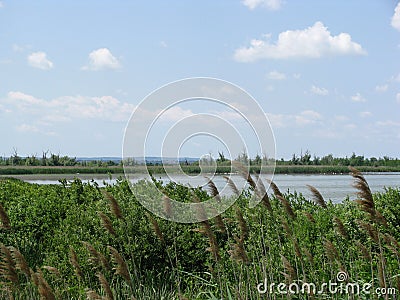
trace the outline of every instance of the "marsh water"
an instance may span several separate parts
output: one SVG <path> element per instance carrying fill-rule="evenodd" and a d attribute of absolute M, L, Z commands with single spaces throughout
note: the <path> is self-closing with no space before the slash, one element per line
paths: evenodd
<path fill-rule="evenodd" d="M 327 201 L 329 199 L 336 203 L 340 202 L 347 198 L 356 199 L 355 190 L 352 186 L 353 181 L 351 175 L 323 175 L 319 174 L 309 175 L 295 175 L 275 174 L 273 180 L 278 186 L 282 192 L 296 192 L 301 193 L 307 198 L 311 197 L 311 194 L 305 185 L 311 185 L 317 188 Z M 112 179 L 108 175 L 88 174 L 77 174 L 73 175 L 21 175 L 16 177 L 25 181 L 38 184 L 59 184 L 58 179 L 64 178 L 68 180 L 72 180 L 78 178 L 86 182 L 90 181 L 95 182 L 101 186 L 108 184 L 114 184 L 121 175 L 113 175 Z M 368 173 L 364 175 L 370 186 L 372 192 L 383 192 L 385 187 L 396 187 L 400 188 L 400 172 L 394 172 L 390 173 Z M 194 177 L 176 176 L 172 179 L 164 175 L 155 177 L 165 183 L 171 180 L 184 184 L 190 184 L 190 186 L 202 186 L 206 188 L 207 180 L 203 177 L 198 176 Z M 212 179 L 222 195 L 232 195 L 231 189 L 226 185 L 226 181 L 222 175 L 215 175 Z M 247 187 L 245 182 L 241 176 L 233 174 L 230 178 L 234 181 L 238 188 Z M 142 178 L 137 177 L 130 180 L 134 182 Z"/>

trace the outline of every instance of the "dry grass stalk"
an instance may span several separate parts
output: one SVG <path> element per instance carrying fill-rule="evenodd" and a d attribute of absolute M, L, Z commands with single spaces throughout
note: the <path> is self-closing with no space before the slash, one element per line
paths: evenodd
<path fill-rule="evenodd" d="M 110 250 L 112 259 L 116 266 L 114 269 L 116 275 L 119 275 L 124 278 L 125 281 L 130 285 L 132 285 L 131 277 L 129 272 L 128 267 L 126 262 L 116 249 L 111 246 L 106 247 Z"/>
<path fill-rule="evenodd" d="M 293 210 L 289 201 L 283 197 L 279 196 L 276 197 L 280 200 L 280 201 L 284 207 L 285 210 L 288 215 L 293 219 L 297 218 Z"/>
<path fill-rule="evenodd" d="M 201 222 L 201 224 L 202 228 L 195 230 L 206 236 L 207 236 L 209 242 L 209 246 L 206 250 L 210 252 L 213 258 L 216 262 L 220 260 L 219 247 L 215 236 L 211 228 L 211 226 L 208 220 L 206 220 Z"/>
<path fill-rule="evenodd" d="M 357 222 L 360 227 L 365 231 L 366 231 L 373 241 L 377 244 L 380 244 L 379 237 L 377 230 L 370 224 L 359 220 L 358 222 Z"/>
<path fill-rule="evenodd" d="M 208 180 L 207 184 L 209 188 L 211 195 L 219 202 L 221 202 L 221 198 L 218 190 L 216 186 L 212 180 L 209 177 L 205 176 L 203 177 Z"/>
<path fill-rule="evenodd" d="M 83 279 L 84 276 L 78 261 L 77 255 L 73 247 L 70 247 L 70 254 L 69 258 L 70 262 L 74 269 L 75 274 L 76 274 L 79 279 Z"/>
<path fill-rule="evenodd" d="M 3 244 L 1 242 L 0 246 L 0 250 L 2 255 L 2 259 L 0 263 L 0 273 L 4 278 L 8 280 L 14 284 L 18 284 L 19 280 L 18 279 L 18 275 L 16 269 L 15 263 L 12 257 L 12 255 L 10 249 Z"/>
<path fill-rule="evenodd" d="M 327 207 L 326 203 L 323 197 L 318 190 L 314 187 L 310 185 L 306 185 L 307 187 L 311 192 L 313 196 L 314 202 L 323 208 L 326 209 Z"/>
<path fill-rule="evenodd" d="M 146 213 L 146 215 L 148 219 L 152 225 L 153 230 L 156 235 L 160 241 L 164 242 L 164 237 L 162 233 L 158 223 L 157 220 L 152 217 L 149 213 Z"/>
<path fill-rule="evenodd" d="M 167 218 L 171 218 L 173 215 L 172 209 L 171 200 L 168 196 L 164 195 L 163 197 L 164 211 L 164 212 L 167 217 Z"/>
<path fill-rule="evenodd" d="M 102 300 L 102 297 L 96 292 L 94 290 L 86 289 L 85 291 L 87 299 L 90 300 Z"/>
<path fill-rule="evenodd" d="M 331 241 L 328 240 L 324 240 L 323 244 L 325 251 L 326 254 L 331 263 L 336 262 L 334 261 L 339 261 L 339 254 L 336 248 Z"/>
<path fill-rule="evenodd" d="M 239 190 L 236 186 L 234 182 L 229 178 L 231 177 L 225 176 L 222 177 L 226 179 L 224 180 L 227 180 L 228 185 L 232 190 L 234 194 L 235 194 L 238 198 L 241 194 Z"/>
<path fill-rule="evenodd" d="M 314 259 L 312 254 L 307 248 L 303 248 L 303 251 L 307 257 L 309 261 L 312 266 L 314 265 Z"/>
<path fill-rule="evenodd" d="M 116 233 L 114 229 L 111 221 L 109 217 L 103 213 L 102 212 L 98 212 L 98 214 L 101 220 L 102 225 L 111 235 L 116 236 Z"/>
<path fill-rule="evenodd" d="M 0 218 L 1 224 L 0 228 L 6 229 L 7 230 L 11 229 L 11 226 L 9 218 L 4 208 L 0 202 Z"/>
<path fill-rule="evenodd" d="M 55 300 L 56 298 L 53 292 L 53 291 L 48 283 L 45 279 L 41 271 L 39 270 L 31 276 L 35 277 L 35 279 L 33 281 L 37 283 L 38 290 L 41 297 L 41 299 L 50 300 Z"/>
<path fill-rule="evenodd" d="M 117 201 L 113 195 L 106 191 L 104 191 L 104 194 L 108 200 L 110 205 L 110 209 L 113 215 L 118 218 L 120 219 L 124 219 L 124 217 L 122 213 L 122 211 Z"/>
<path fill-rule="evenodd" d="M 17 248 L 13 247 L 9 247 L 9 249 L 10 249 L 15 262 L 16 268 L 22 272 L 27 278 L 30 278 L 31 276 L 31 271 L 25 258 L 20 252 Z"/>
<path fill-rule="evenodd" d="M 113 300 L 114 298 L 114 297 L 109 284 L 107 280 L 104 275 L 101 272 L 97 274 L 97 276 L 102 287 L 105 293 L 105 299 L 108 300 Z"/>
<path fill-rule="evenodd" d="M 284 217 L 280 216 L 280 220 L 283 228 L 288 237 L 290 237 L 294 234 L 293 233 L 288 223 Z"/>
<path fill-rule="evenodd" d="M 269 197 L 264 184 L 258 174 L 255 174 L 257 181 L 256 183 L 258 191 L 259 191 L 261 199 L 262 204 L 271 212 L 272 212 L 272 207 L 270 202 Z"/>
<path fill-rule="evenodd" d="M 104 255 L 96 250 L 90 243 L 84 241 L 82 242 L 87 249 L 90 255 L 89 260 L 93 265 L 94 263 L 94 267 L 103 267 L 108 270 L 110 269 L 110 267 L 108 261 Z"/>
<path fill-rule="evenodd" d="M 281 255 L 282 262 L 285 270 L 285 274 L 284 272 L 283 274 L 288 281 L 289 282 L 291 283 L 296 277 L 296 272 L 294 268 L 290 263 L 289 261 L 285 256 Z"/>
<path fill-rule="evenodd" d="M 241 236 L 240 234 L 240 238 L 244 240 L 247 239 L 249 233 L 247 224 L 239 207 L 236 207 L 236 210 L 235 210 L 237 218 L 238 218 L 238 222 L 240 230 Z"/>
<path fill-rule="evenodd" d="M 215 218 L 214 217 L 215 223 L 218 229 L 221 233 L 226 233 L 226 227 L 221 215 L 217 215 Z"/>
<path fill-rule="evenodd" d="M 266 179 L 267 181 L 270 185 L 271 186 L 275 196 L 277 197 L 278 196 L 283 197 L 283 195 L 280 191 L 278 187 L 272 180 L 268 179 Z"/>
<path fill-rule="evenodd" d="M 333 219 L 336 225 L 337 232 L 344 238 L 348 240 L 349 238 L 349 236 L 345 227 L 343 223 L 338 217 L 334 217 Z"/>
<path fill-rule="evenodd" d="M 308 212 L 303 212 L 303 213 L 307 218 L 310 222 L 315 223 L 316 223 L 316 222 L 313 216 Z"/>
<path fill-rule="evenodd" d="M 303 256 L 302 255 L 297 239 L 293 239 L 293 243 L 295 252 L 295 255 L 301 260 Z"/>
<path fill-rule="evenodd" d="M 367 260 L 371 262 L 372 260 L 371 252 L 369 251 L 367 247 L 357 240 L 355 242 L 363 257 Z"/>
<path fill-rule="evenodd" d="M 236 236 L 234 237 L 236 242 L 237 243 L 233 243 L 232 248 L 229 252 L 231 256 L 231 258 L 237 261 L 240 261 L 246 264 L 249 263 L 249 259 L 248 256 L 244 247 L 244 241 L 243 239 Z"/>

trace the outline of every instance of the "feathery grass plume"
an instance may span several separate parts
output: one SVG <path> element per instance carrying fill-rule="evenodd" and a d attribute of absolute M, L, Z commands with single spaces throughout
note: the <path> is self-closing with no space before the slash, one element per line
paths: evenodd
<path fill-rule="evenodd" d="M 115 248 L 111 246 L 107 246 L 107 247 L 110 251 L 111 255 L 113 261 L 116 266 L 114 269 L 116 275 L 119 275 L 124 278 L 124 279 L 131 287 L 132 283 L 131 278 L 126 261 L 123 258 Z"/>
<path fill-rule="evenodd" d="M 18 284 L 18 275 L 16 269 L 15 263 L 12 257 L 12 255 L 10 249 L 4 245 L 5 244 L 0 243 L 0 250 L 2 255 L 2 259 L 0 263 L 0 273 L 4 278 L 8 280 L 14 284 Z"/>
<path fill-rule="evenodd" d="M 0 218 L 1 224 L 0 228 L 7 229 L 7 230 L 11 229 L 10 221 L 8 216 L 4 208 L 0 202 Z"/>
<path fill-rule="evenodd" d="M 150 214 L 146 212 L 146 215 L 148 219 L 152 225 L 153 230 L 156 235 L 161 242 L 164 242 L 164 238 L 158 223 L 157 220 L 153 218 Z"/>
<path fill-rule="evenodd" d="M 111 235 L 116 236 L 116 233 L 114 229 L 111 221 L 109 217 L 102 212 L 98 212 L 98 214 L 101 220 L 102 225 Z"/>
<path fill-rule="evenodd" d="M 314 265 L 314 259 L 312 254 L 307 248 L 303 248 L 303 251 L 307 257 L 309 261 L 312 266 Z"/>
<path fill-rule="evenodd" d="M 307 187 L 311 192 L 313 196 L 314 202 L 323 208 L 326 209 L 327 207 L 326 203 L 323 197 L 318 190 L 314 187 L 310 185 L 306 185 Z"/>
<path fill-rule="evenodd" d="M 179 300 L 189 300 L 189 299 L 179 292 L 178 295 Z"/>
<path fill-rule="evenodd" d="M 233 166 L 238 169 L 239 174 L 243 177 L 258 196 L 260 194 L 257 188 L 257 186 L 255 182 L 251 176 L 247 168 L 240 163 L 238 162 L 233 162 Z"/>
<path fill-rule="evenodd" d="M 289 201 L 283 197 L 279 196 L 276 197 L 280 200 L 280 201 L 284 207 L 285 210 L 288 215 L 293 219 L 297 218 L 293 210 Z"/>
<path fill-rule="evenodd" d="M 236 186 L 234 182 L 229 178 L 231 177 L 225 176 L 222 177 L 227 181 L 228 185 L 236 196 L 239 197 L 241 194 L 239 190 Z"/>
<path fill-rule="evenodd" d="M 271 212 L 272 212 L 272 208 L 267 191 L 263 182 L 259 175 L 256 173 L 255 172 L 255 176 L 257 180 L 256 182 L 257 188 L 260 194 L 262 204 Z"/>
<path fill-rule="evenodd" d="M 37 278 L 33 281 L 38 283 L 37 285 L 39 293 L 41 297 L 41 299 L 50 300 L 55 300 L 56 298 L 53 292 L 53 291 L 48 283 L 45 279 L 42 272 L 40 270 L 36 270 L 38 271 L 32 275 Z"/>
<path fill-rule="evenodd" d="M 367 233 L 376 244 L 379 244 L 379 238 L 377 230 L 371 224 L 364 222 L 360 220 L 358 220 L 358 224 L 363 230 L 367 232 Z"/>
<path fill-rule="evenodd" d="M 372 260 L 371 253 L 365 245 L 360 242 L 361 241 L 356 240 L 355 242 L 357 246 L 363 257 L 367 260 L 371 262 Z"/>
<path fill-rule="evenodd" d="M 386 245 L 387 243 L 387 248 L 398 258 L 400 258 L 400 254 L 398 244 L 396 246 L 397 241 L 395 239 L 394 242 L 395 242 L 394 244 L 388 234 L 383 234 L 383 238 L 384 238 Z"/>
<path fill-rule="evenodd" d="M 85 289 L 86 296 L 88 300 L 102 300 L 102 298 L 96 291 L 89 289 Z"/>
<path fill-rule="evenodd" d="M 96 250 L 90 243 L 83 241 L 82 242 L 83 244 L 87 249 L 90 255 L 89 260 L 89 262 L 93 264 L 95 268 L 96 267 L 103 267 L 108 270 L 110 269 L 110 265 L 109 265 L 108 261 L 104 255 Z"/>
<path fill-rule="evenodd" d="M 121 209 L 117 201 L 114 196 L 110 193 L 106 191 L 103 192 L 103 193 L 108 200 L 110 205 L 110 209 L 112 213 L 115 217 L 120 219 L 124 219 Z"/>
<path fill-rule="evenodd" d="M 308 212 L 303 212 L 303 213 L 307 218 L 310 222 L 315 223 L 316 223 L 316 222 L 313 216 Z"/>
<path fill-rule="evenodd" d="M 223 220 L 221 215 L 219 215 L 221 214 L 217 215 L 214 219 L 216 225 L 218 229 L 221 233 L 226 233 L 226 227 Z"/>
<path fill-rule="evenodd" d="M 15 262 L 16 268 L 22 272 L 27 278 L 30 278 L 31 276 L 31 271 L 25 258 L 20 252 L 17 248 L 11 246 L 9 248 L 11 252 Z"/>
<path fill-rule="evenodd" d="M 283 197 L 283 195 L 280 191 L 278 187 L 272 180 L 268 179 L 266 179 L 266 180 L 270 185 L 273 191 L 275 196 L 277 197 L 278 196 Z"/>
<path fill-rule="evenodd" d="M 59 270 L 57 268 L 50 266 L 42 266 L 43 269 L 45 269 L 51 273 L 55 275 L 59 276 L 61 275 Z"/>
<path fill-rule="evenodd" d="M 400 244 L 393 236 L 389 234 L 385 234 L 384 237 L 386 241 L 388 244 L 392 244 L 396 249 L 400 250 Z"/>
<path fill-rule="evenodd" d="M 296 238 L 295 239 L 294 237 L 293 242 L 295 253 L 295 255 L 301 260 L 303 256 L 302 255 L 298 242 Z"/>
<path fill-rule="evenodd" d="M 325 239 L 323 243 L 323 244 L 325 251 L 326 254 L 328 258 L 331 262 L 332 263 L 337 260 L 339 259 L 339 254 L 336 248 L 330 240 Z"/>
<path fill-rule="evenodd" d="M 246 264 L 249 263 L 249 259 L 245 249 L 244 246 L 244 239 L 236 236 L 234 236 L 236 243 L 233 243 L 232 245 L 232 249 L 228 251 L 230 254 L 232 259 L 238 261 L 240 261 Z"/>
<path fill-rule="evenodd" d="M 381 288 L 385 288 L 386 286 L 386 282 L 384 272 L 384 270 L 381 263 L 379 263 L 377 264 L 378 272 L 378 276 L 379 284 Z"/>
<path fill-rule="evenodd" d="M 97 276 L 102 287 L 105 293 L 105 299 L 108 300 L 114 300 L 114 297 L 109 284 L 107 280 L 104 275 L 100 272 L 97 275 Z"/>
<path fill-rule="evenodd" d="M 207 181 L 208 181 L 207 184 L 209 188 L 211 195 L 219 202 L 221 202 L 221 198 L 218 190 L 216 186 L 212 180 L 209 177 L 205 176 L 204 176 Z"/>
<path fill-rule="evenodd" d="M 289 225 L 285 218 L 282 216 L 280 216 L 280 220 L 283 228 L 285 232 L 288 236 L 289 237 L 291 237 L 293 234 L 292 230 Z"/>
<path fill-rule="evenodd" d="M 69 258 L 70 262 L 74 269 L 75 274 L 76 274 L 79 279 L 83 279 L 84 276 L 78 261 L 77 255 L 73 247 L 71 245 L 70 250 L 70 254 Z"/>
<path fill-rule="evenodd" d="M 163 196 L 164 212 L 167 217 L 167 218 L 171 218 L 173 214 L 172 209 L 171 200 L 168 196 L 164 195 Z"/>
<path fill-rule="evenodd" d="M 335 216 L 333 219 L 334 223 L 336 224 L 337 232 L 344 238 L 348 240 L 349 238 L 349 236 L 345 227 L 343 223 L 339 218 Z"/>
<path fill-rule="evenodd" d="M 288 281 L 288 282 L 292 282 L 296 277 L 296 273 L 295 268 L 291 265 L 289 261 L 285 256 L 281 255 L 281 259 L 282 259 L 283 266 L 286 272 L 283 273 L 283 274 Z"/>
<path fill-rule="evenodd" d="M 241 233 L 240 238 L 244 240 L 247 239 L 249 231 L 248 230 L 247 222 L 245 220 L 241 211 L 239 207 L 236 207 L 235 212 L 238 219 L 238 222 L 240 230 Z"/>
<path fill-rule="evenodd" d="M 219 247 L 215 236 L 211 228 L 211 226 L 208 220 L 205 220 L 201 222 L 200 221 L 201 227 L 194 230 L 201 233 L 207 237 L 209 242 L 209 247 L 205 249 L 210 252 L 214 260 L 217 262 L 220 260 Z"/>

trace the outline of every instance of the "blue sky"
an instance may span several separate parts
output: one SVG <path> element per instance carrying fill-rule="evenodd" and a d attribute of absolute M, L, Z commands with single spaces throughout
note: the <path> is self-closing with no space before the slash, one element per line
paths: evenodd
<path fill-rule="evenodd" d="M 292 153 L 309 150 L 319 156 L 331 153 L 339 156 L 350 155 L 354 152 L 368 156 L 384 156 L 400 157 L 400 35 L 400 7 L 397 1 L 382 0 L 358 1 L 231 0 L 221 1 L 14 1 L 2 0 L 0 5 L 0 132 L 3 138 L 0 147 L 0 155 L 10 156 L 15 147 L 20 155 L 40 154 L 44 150 L 74 156 L 121 156 L 124 130 L 130 115 L 144 97 L 164 84 L 184 78 L 203 76 L 223 79 L 242 87 L 258 101 L 270 120 L 275 136 L 277 157 L 289 158 Z M 183 155 L 198 157 L 207 152 L 217 153 L 219 146 L 200 140 L 185 144 Z M 200 108 L 185 106 L 171 111 L 172 121 L 196 112 Z"/>

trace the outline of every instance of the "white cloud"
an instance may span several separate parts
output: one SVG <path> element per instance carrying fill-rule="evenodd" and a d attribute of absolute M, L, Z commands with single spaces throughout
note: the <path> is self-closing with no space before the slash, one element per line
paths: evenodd
<path fill-rule="evenodd" d="M 267 34 L 264 40 L 255 39 L 251 40 L 249 47 L 242 47 L 236 50 L 234 54 L 234 59 L 240 62 L 250 62 L 262 59 L 277 59 L 300 58 L 318 58 L 326 56 L 341 55 L 365 55 L 366 52 L 361 45 L 352 41 L 350 34 L 344 33 L 334 36 L 329 32 L 322 22 L 316 22 L 314 25 L 303 30 L 289 30 L 279 34 L 278 39 L 275 43 L 271 43 Z"/>
<path fill-rule="evenodd" d="M 397 103 L 400 103 L 400 92 L 396 94 L 396 99 Z"/>
<path fill-rule="evenodd" d="M 367 100 L 359 93 L 357 93 L 351 97 L 351 100 L 355 102 L 364 102 Z"/>
<path fill-rule="evenodd" d="M 117 58 L 111 53 L 109 49 L 105 48 L 101 48 L 91 52 L 89 55 L 89 64 L 81 68 L 84 70 L 93 70 L 95 71 L 103 69 L 117 69 L 121 67 L 121 66 Z"/>
<path fill-rule="evenodd" d="M 60 97 L 50 100 L 45 100 L 20 92 L 10 91 L 6 100 L 7 106 L 15 113 L 21 112 L 30 115 L 36 116 L 36 120 L 48 124 L 56 122 L 69 121 L 75 119 L 96 119 L 106 121 L 111 121 L 120 122 L 127 121 L 135 107 L 133 104 L 122 102 L 111 96 L 90 97 L 86 96 L 66 96 Z"/>
<path fill-rule="evenodd" d="M 392 27 L 400 31 L 400 2 L 399 2 L 396 7 L 394 11 L 394 15 L 392 16 L 391 23 Z"/>
<path fill-rule="evenodd" d="M 384 84 L 382 85 L 378 85 L 375 87 L 375 91 L 380 92 L 386 92 L 388 88 L 388 84 Z"/>
<path fill-rule="evenodd" d="M 322 117 L 318 112 L 311 110 L 307 110 L 300 113 L 300 114 L 295 116 L 295 120 L 297 124 L 302 125 L 315 124 L 318 120 L 322 119 Z"/>
<path fill-rule="evenodd" d="M 313 85 L 310 90 L 311 93 L 322 96 L 325 96 L 329 94 L 329 92 L 326 88 L 318 87 Z"/>
<path fill-rule="evenodd" d="M 4 6 L 1 0 L 0 2 L 0 8 L 3 8 Z"/>
<path fill-rule="evenodd" d="M 372 113 L 368 111 L 362 111 L 364 112 L 360 112 L 359 115 L 364 118 L 372 116 Z"/>
<path fill-rule="evenodd" d="M 25 124 L 21 124 L 16 127 L 17 131 L 24 132 L 39 132 L 39 130 L 36 126 L 32 125 Z"/>
<path fill-rule="evenodd" d="M 283 3 L 283 1 L 281 0 L 243 0 L 242 3 L 250 9 L 252 10 L 259 6 L 265 7 L 270 10 L 279 10 L 281 7 Z"/>
<path fill-rule="evenodd" d="M 160 44 L 161 47 L 163 48 L 167 48 L 168 46 L 168 45 L 165 41 L 161 41 Z"/>
<path fill-rule="evenodd" d="M 286 79 L 286 75 L 283 73 L 278 72 L 274 70 L 275 71 L 272 71 L 267 74 L 267 78 L 273 80 L 282 80 Z"/>
<path fill-rule="evenodd" d="M 398 82 L 400 82 L 400 72 L 397 76 L 393 76 L 391 77 L 391 81 Z"/>
<path fill-rule="evenodd" d="M 293 76 L 295 79 L 300 79 L 301 78 L 301 74 L 299 73 L 294 73 Z"/>
<path fill-rule="evenodd" d="M 40 52 L 35 52 L 30 54 L 27 58 L 28 62 L 30 66 L 44 70 L 48 70 L 52 68 L 53 68 L 53 64 L 49 59 L 48 61 L 47 56 L 45 52 L 44 52 L 38 51 Z"/>

